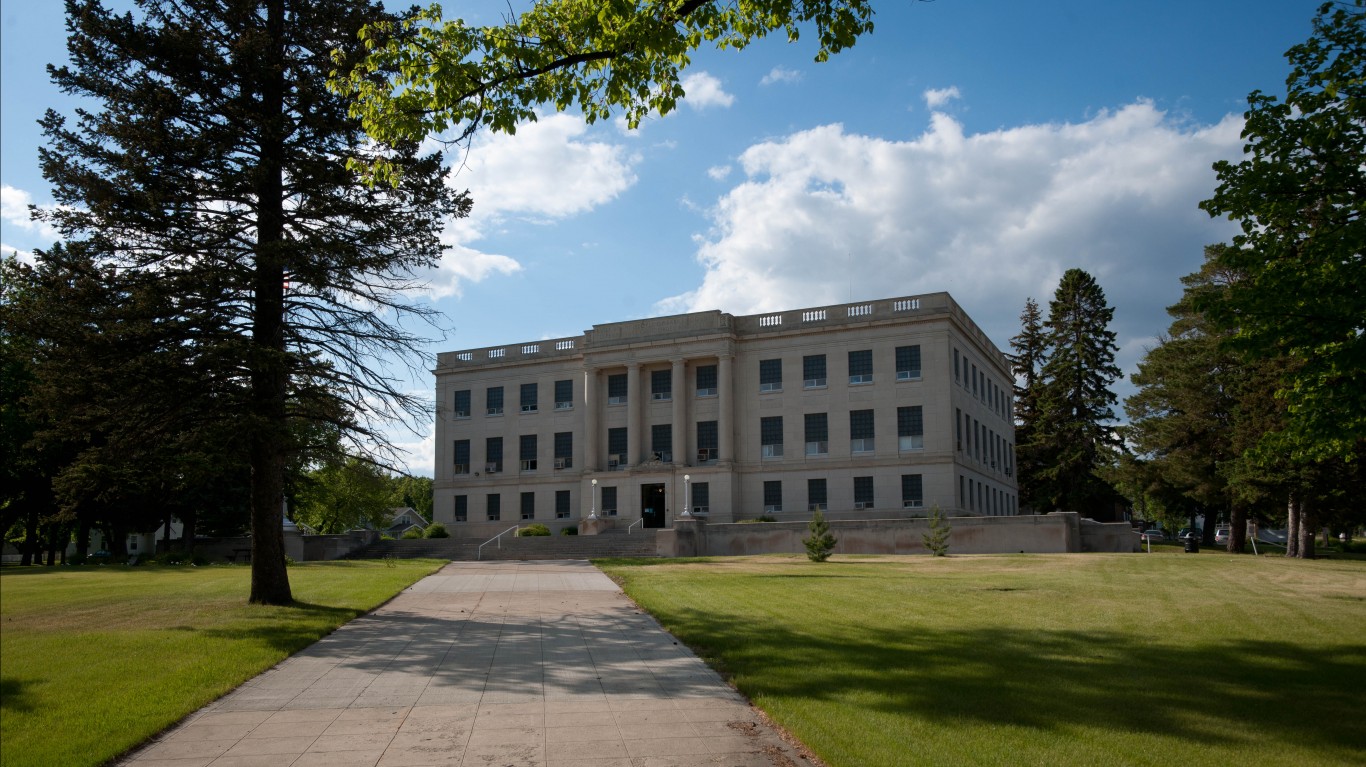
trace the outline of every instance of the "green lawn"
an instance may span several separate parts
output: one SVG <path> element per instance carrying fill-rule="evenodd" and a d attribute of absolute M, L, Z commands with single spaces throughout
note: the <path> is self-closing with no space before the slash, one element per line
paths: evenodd
<path fill-rule="evenodd" d="M 309 562 L 289 567 L 296 606 L 284 608 L 246 605 L 250 574 L 247 566 L 177 567 L 120 567 L 0 568 L 0 763 L 3 767 L 99 765 L 139 743 L 355 617 L 379 605 L 443 563 L 433 560 Z"/>
<path fill-rule="evenodd" d="M 1175 546 L 1144 554 L 923 557 L 838 557 L 822 565 L 784 556 L 646 563 L 607 560 L 599 563 L 643 606 L 832 767 L 887 767 L 912 764 L 1295 765 L 1366 764 L 1366 562 L 1181 553 Z"/>

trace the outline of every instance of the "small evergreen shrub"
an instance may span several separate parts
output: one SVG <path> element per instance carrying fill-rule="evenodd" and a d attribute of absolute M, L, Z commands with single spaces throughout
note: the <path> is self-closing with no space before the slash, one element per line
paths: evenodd
<path fill-rule="evenodd" d="M 551 532 L 546 525 L 538 523 L 535 523 L 519 528 L 516 533 L 517 537 L 529 537 L 550 536 Z"/>
<path fill-rule="evenodd" d="M 402 533 L 401 538 L 407 540 L 420 539 L 424 537 L 422 531 L 416 528 L 409 528 Z"/>
<path fill-rule="evenodd" d="M 946 517 L 938 504 L 934 504 L 931 508 L 928 516 L 929 528 L 927 532 L 922 535 L 922 540 L 926 548 L 935 556 L 946 556 L 949 548 L 949 538 L 952 531 Z"/>
<path fill-rule="evenodd" d="M 425 538 L 449 538 L 450 534 L 445 525 L 441 523 L 433 523 L 426 529 Z"/>
<path fill-rule="evenodd" d="M 829 531 L 829 525 L 821 511 L 816 510 L 808 526 L 811 535 L 803 540 L 809 559 L 814 562 L 825 562 L 832 553 L 837 540 Z"/>

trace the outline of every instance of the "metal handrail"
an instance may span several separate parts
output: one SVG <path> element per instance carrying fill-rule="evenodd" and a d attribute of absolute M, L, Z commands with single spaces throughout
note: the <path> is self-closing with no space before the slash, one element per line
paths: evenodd
<path fill-rule="evenodd" d="M 509 532 L 512 532 L 520 529 L 520 524 L 502 532 L 490 539 L 480 544 L 477 550 L 476 560 L 480 560 L 482 556 L 482 551 L 483 547 L 496 541 L 498 544 L 498 548 L 501 549 L 501 537 Z"/>
<path fill-rule="evenodd" d="M 644 520 L 642 517 L 641 519 L 634 522 L 629 525 L 627 530 L 627 534 L 631 534 L 632 529 L 637 525 L 643 524 Z"/>

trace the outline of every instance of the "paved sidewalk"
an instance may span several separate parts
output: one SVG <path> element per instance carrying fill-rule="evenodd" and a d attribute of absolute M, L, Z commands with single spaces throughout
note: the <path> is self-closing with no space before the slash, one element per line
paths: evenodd
<path fill-rule="evenodd" d="M 200 711 L 121 763 L 130 767 L 348 767 L 356 765 L 387 767 L 787 767 L 810 764 L 768 728 L 750 706 L 692 653 L 632 604 L 612 581 L 586 561 L 452 563 L 409 588 L 383 608 L 355 620 Z"/>

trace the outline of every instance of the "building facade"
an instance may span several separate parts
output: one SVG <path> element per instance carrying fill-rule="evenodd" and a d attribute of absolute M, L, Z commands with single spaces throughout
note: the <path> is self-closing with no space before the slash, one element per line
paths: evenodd
<path fill-rule="evenodd" d="M 1016 515 L 1011 373 L 1006 358 L 946 292 L 924 295 L 747 316 L 712 311 L 597 325 L 582 336 L 439 354 L 436 371 L 436 463 L 434 473 L 434 521 L 446 523 L 453 536 L 486 538 L 520 524 L 539 522 L 557 531 L 591 515 L 617 520 L 621 526 L 668 527 L 684 511 L 719 523 L 767 516 L 782 521 L 807 519 L 818 508 L 832 518 L 922 516 L 935 504 L 954 515 Z"/>

